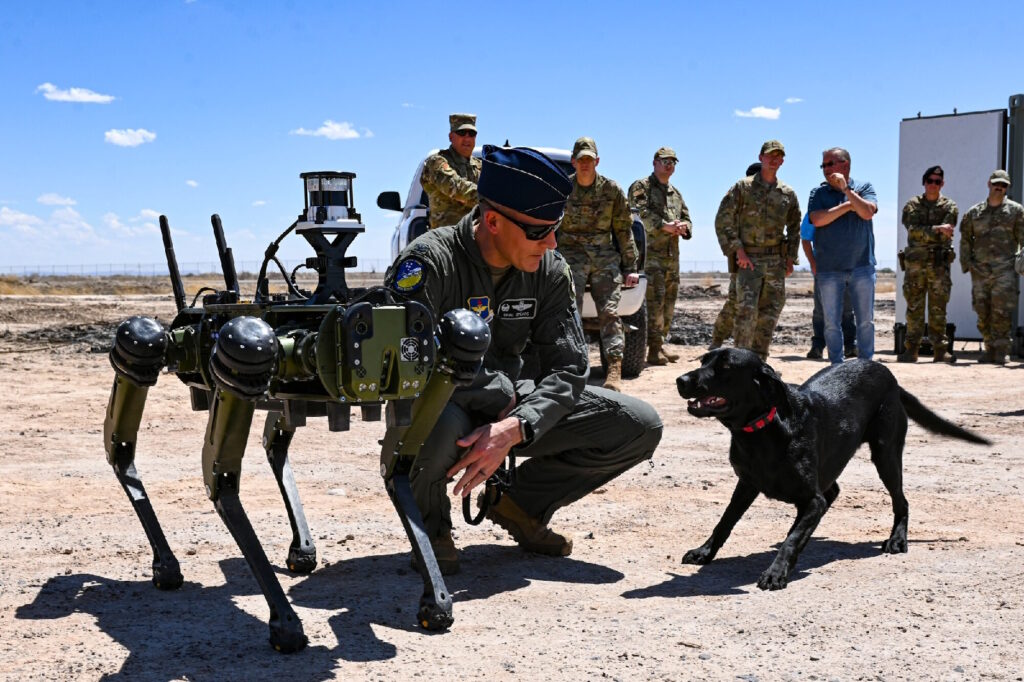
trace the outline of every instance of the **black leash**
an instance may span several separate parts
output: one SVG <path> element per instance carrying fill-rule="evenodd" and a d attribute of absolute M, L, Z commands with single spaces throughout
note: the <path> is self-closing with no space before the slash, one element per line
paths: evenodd
<path fill-rule="evenodd" d="M 463 497 L 462 505 L 464 520 L 470 525 L 476 526 L 481 524 L 491 506 L 500 500 L 503 492 L 509 490 L 514 483 L 516 470 L 515 453 L 509 452 L 507 466 L 502 466 L 491 475 L 485 484 L 485 489 L 479 500 L 479 513 L 474 517 L 471 512 L 470 501 L 470 496 Z"/>

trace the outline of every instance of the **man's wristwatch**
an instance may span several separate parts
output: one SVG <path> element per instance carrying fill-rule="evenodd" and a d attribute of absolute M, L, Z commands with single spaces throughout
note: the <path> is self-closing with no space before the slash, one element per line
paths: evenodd
<path fill-rule="evenodd" d="M 518 417 L 520 434 L 522 439 L 520 445 L 528 444 L 533 435 L 533 431 L 532 427 L 526 419 L 520 416 Z"/>

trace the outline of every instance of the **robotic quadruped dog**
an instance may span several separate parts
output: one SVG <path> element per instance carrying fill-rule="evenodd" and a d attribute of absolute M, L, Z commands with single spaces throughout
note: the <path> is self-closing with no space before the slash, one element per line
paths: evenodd
<path fill-rule="evenodd" d="M 302 625 L 289 603 L 239 500 L 241 461 L 256 408 L 268 411 L 262 441 L 282 495 L 293 533 L 286 564 L 293 573 L 306 574 L 316 568 L 316 550 L 307 525 L 288 458 L 288 448 L 295 431 L 310 417 L 327 417 L 330 431 L 348 430 L 352 406 L 360 406 L 364 422 L 379 420 L 385 403 L 386 425 L 379 464 L 385 486 L 410 540 L 424 586 L 416 619 L 428 630 L 445 630 L 453 623 L 451 598 L 444 584 L 408 481 L 414 461 L 455 387 L 473 381 L 491 339 L 485 321 L 468 310 L 449 311 L 438 321 L 422 303 L 397 300 L 384 288 L 350 289 L 345 282 L 345 269 L 356 265 L 356 258 L 344 255 L 354 238 L 365 230 L 352 202 L 353 173 L 326 171 L 300 174 L 305 186 L 305 210 L 267 249 L 251 302 L 242 299 L 231 250 L 227 248 L 219 215 L 211 218 L 226 286 L 187 306 L 166 217 L 159 217 L 177 311 L 169 330 L 151 317 L 134 316 L 120 323 L 109 359 L 116 373 L 105 417 L 104 438 L 107 458 L 142 524 L 154 553 L 152 582 L 160 589 L 173 590 L 183 583 L 180 566 L 166 540 L 134 464 L 137 436 L 147 395 L 162 370 L 174 374 L 189 388 L 192 410 L 209 412 L 202 452 L 202 466 L 206 492 L 242 552 L 269 605 L 270 643 L 280 652 L 295 652 L 308 644 Z M 282 240 L 293 231 L 305 238 L 317 254 L 304 262 L 319 275 L 315 292 L 302 291 L 294 281 L 298 267 L 289 274 L 275 255 Z M 289 292 L 270 294 L 266 269 L 271 261 L 280 268 Z"/>

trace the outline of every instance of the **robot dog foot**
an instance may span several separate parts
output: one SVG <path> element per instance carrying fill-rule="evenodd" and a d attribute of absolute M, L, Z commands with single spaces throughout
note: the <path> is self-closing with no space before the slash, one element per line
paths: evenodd
<path fill-rule="evenodd" d="M 286 564 L 290 572 L 301 575 L 306 575 L 312 572 L 317 566 L 317 553 L 315 547 L 309 548 L 299 547 L 292 545 L 289 550 Z"/>
<path fill-rule="evenodd" d="M 178 589 L 183 583 L 183 576 L 180 570 L 180 567 L 176 559 L 171 558 L 170 560 L 158 561 L 154 561 L 152 569 L 152 582 L 159 590 L 169 591 Z"/>
<path fill-rule="evenodd" d="M 295 653 L 306 647 L 308 640 L 304 633 L 301 623 L 293 613 L 282 618 L 272 617 L 269 624 L 270 634 L 270 643 L 275 650 L 281 653 Z"/>
<path fill-rule="evenodd" d="M 426 630 L 435 631 L 443 631 L 449 629 L 454 622 L 454 618 L 452 614 L 450 599 L 446 604 L 440 604 L 435 601 L 432 594 L 421 597 L 417 619 L 420 626 Z"/>

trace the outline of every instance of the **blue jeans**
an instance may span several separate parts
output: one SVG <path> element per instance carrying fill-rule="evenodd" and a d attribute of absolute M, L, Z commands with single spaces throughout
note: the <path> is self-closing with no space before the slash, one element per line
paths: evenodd
<path fill-rule="evenodd" d="M 874 266 L 866 266 L 849 271 L 819 272 L 816 278 L 817 285 L 821 299 L 825 325 L 825 337 L 829 360 L 833 365 L 843 362 L 843 335 L 841 329 L 841 322 L 844 294 L 849 293 L 855 319 L 858 356 L 863 359 L 871 360 L 873 356 L 874 342 L 874 333 L 873 310 L 876 275 Z"/>
<path fill-rule="evenodd" d="M 817 283 L 817 277 L 815 274 L 813 295 L 812 330 L 811 349 L 824 350 L 826 346 L 824 331 L 825 324 L 820 295 Z M 848 291 L 843 299 L 843 308 L 841 324 L 845 350 L 852 350 L 855 346 L 855 339 L 856 331 L 852 306 Z"/>

